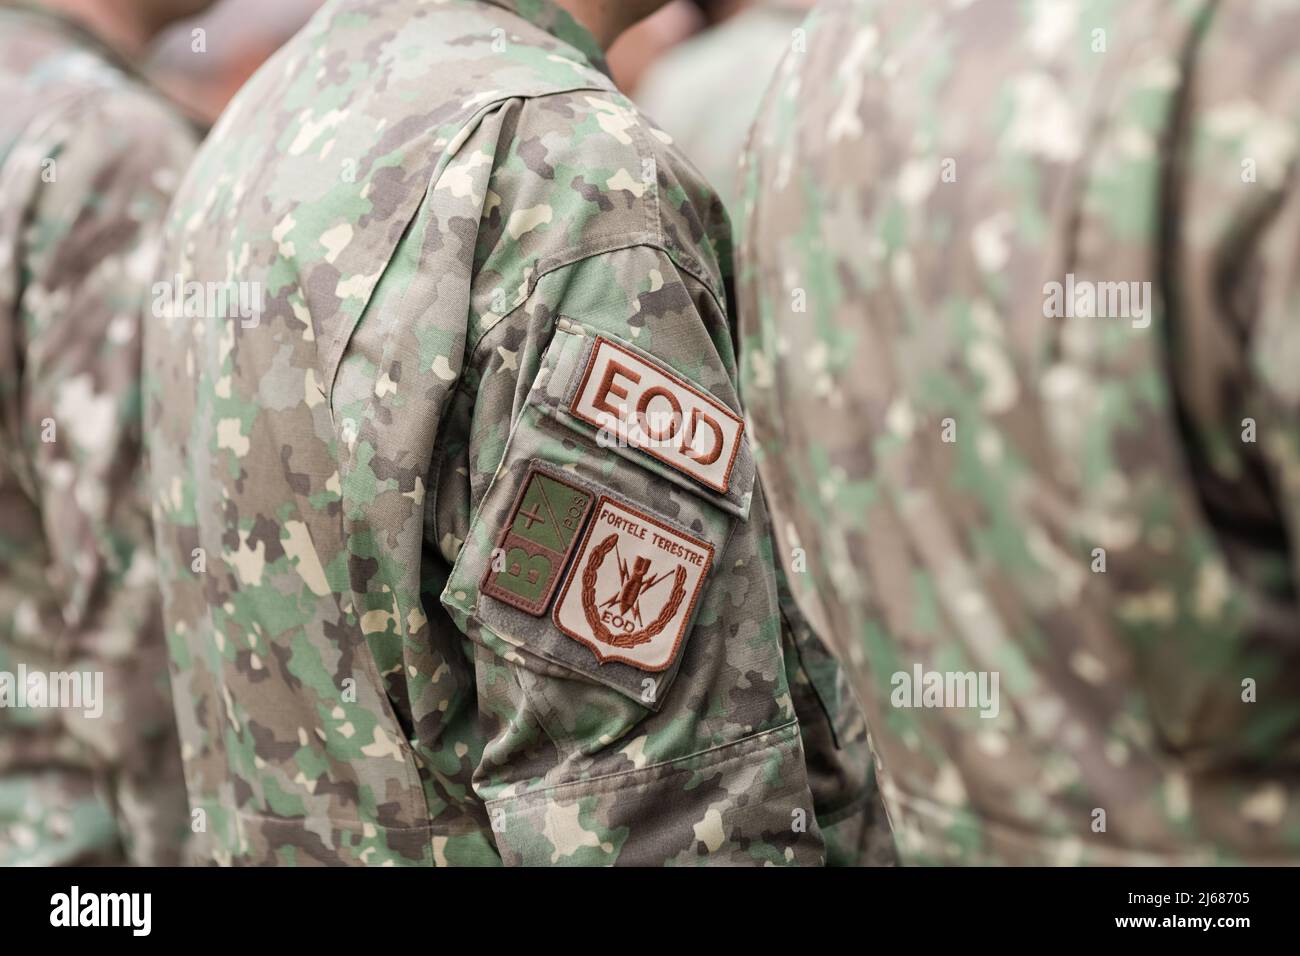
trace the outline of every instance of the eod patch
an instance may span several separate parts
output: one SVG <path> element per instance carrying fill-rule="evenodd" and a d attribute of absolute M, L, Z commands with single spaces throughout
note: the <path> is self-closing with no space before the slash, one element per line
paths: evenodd
<path fill-rule="evenodd" d="M 742 443 L 744 420 L 720 401 L 679 376 L 643 358 L 610 339 L 597 335 L 586 366 L 568 410 L 574 417 L 603 430 L 630 447 L 636 448 L 722 495 L 729 490 L 733 467 Z"/>
<path fill-rule="evenodd" d="M 553 622 L 560 631 L 589 648 L 601 663 L 618 661 L 651 673 L 670 668 L 682 642 L 713 559 L 713 545 L 673 528 L 654 517 L 606 496 L 601 497 L 553 613 Z"/>

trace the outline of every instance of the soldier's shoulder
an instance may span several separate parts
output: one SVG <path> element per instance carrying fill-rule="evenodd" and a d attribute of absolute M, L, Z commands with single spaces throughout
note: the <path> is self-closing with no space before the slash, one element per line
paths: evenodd
<path fill-rule="evenodd" d="M 560 91 L 530 98 L 520 105 L 510 149 L 515 165 L 514 188 L 521 193 L 544 191 L 558 221 L 582 224 L 582 244 L 593 252 L 633 243 L 655 245 L 671 255 L 681 266 L 717 287 L 729 268 L 730 224 L 717 192 L 672 139 L 611 83 L 607 88 Z"/>
<path fill-rule="evenodd" d="M 171 188 L 192 156 L 198 139 L 193 128 L 158 91 L 93 48 L 51 31 L 31 29 L 18 36 L 1 30 L 0 51 L 0 98 L 7 106 L 0 114 L 0 158 L 5 160 L 18 182 L 51 184 L 37 192 L 32 185 L 15 202 L 34 201 L 39 194 L 55 209 L 62 203 L 80 202 L 85 195 L 111 193 L 129 202 L 132 194 L 144 195 Z"/>
<path fill-rule="evenodd" d="M 81 114 L 87 123 L 113 130 L 117 139 L 136 144 L 141 154 L 148 156 L 158 147 L 178 144 L 191 147 L 198 142 L 198 133 L 194 126 L 171 101 L 140 79 L 124 77 L 120 83 L 93 91 L 86 97 Z"/>
<path fill-rule="evenodd" d="M 93 46 L 44 21 L 20 18 L 21 11 L 0 10 L 0 22 L 6 29 L 0 31 L 4 65 L 0 70 L 0 95 L 12 106 L 9 117 L 15 125 L 12 134 L 38 135 L 55 140 L 53 147 L 72 141 L 100 141 L 110 148 L 113 142 L 134 144 L 142 158 L 155 153 L 155 147 L 179 142 L 192 144 L 197 139 L 195 130 L 172 103 L 142 77 L 135 74 Z M 118 151 L 124 158 L 129 151 Z"/>
<path fill-rule="evenodd" d="M 59 171 L 59 181 L 73 183 L 97 193 L 110 192 L 129 202 L 128 196 L 157 198 L 172 193 L 197 149 L 198 138 L 194 129 L 168 101 L 139 81 L 129 80 L 89 91 L 47 130 L 45 149 L 58 160 L 67 155 L 73 165 Z"/>
<path fill-rule="evenodd" d="M 643 242 L 661 246 L 692 271 L 707 277 L 720 277 L 728 267 L 730 227 L 718 194 L 667 134 L 638 109 L 582 47 L 591 37 L 564 39 L 501 8 L 480 3 L 443 28 L 447 48 L 478 57 L 479 92 L 466 100 L 465 122 L 470 125 L 495 108 L 515 114 L 501 127 L 511 131 L 506 150 L 515 172 L 498 177 L 496 185 L 519 194 L 501 197 L 506 207 L 531 195 L 543 195 L 557 221 L 582 224 L 581 243 L 592 251 L 622 243 Z"/>

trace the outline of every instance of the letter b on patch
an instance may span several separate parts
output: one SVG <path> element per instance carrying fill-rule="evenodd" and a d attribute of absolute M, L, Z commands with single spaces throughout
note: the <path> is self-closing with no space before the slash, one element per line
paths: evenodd
<path fill-rule="evenodd" d="M 505 560 L 490 565 L 480 586 L 481 592 L 534 616 L 544 614 L 591 507 L 592 495 L 577 486 L 533 467 L 529 471 L 498 546 Z"/>

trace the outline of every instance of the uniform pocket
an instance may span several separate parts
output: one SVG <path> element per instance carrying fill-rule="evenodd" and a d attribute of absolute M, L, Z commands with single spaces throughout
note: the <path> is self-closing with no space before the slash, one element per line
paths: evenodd
<path fill-rule="evenodd" d="M 622 866 L 677 865 L 821 865 L 825 855 L 814 821 L 802 839 L 793 835 L 789 807 L 801 801 L 805 785 L 800 771 L 803 760 L 797 725 L 792 723 L 681 759 L 491 800 L 488 804 L 503 861 L 511 865 L 536 866 L 617 864 Z M 746 834 L 746 840 L 727 839 L 728 834 Z M 700 792 L 714 795 L 701 803 Z"/>

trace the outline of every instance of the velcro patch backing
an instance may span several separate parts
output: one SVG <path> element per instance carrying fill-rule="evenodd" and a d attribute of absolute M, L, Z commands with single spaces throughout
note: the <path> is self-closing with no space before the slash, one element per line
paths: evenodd
<path fill-rule="evenodd" d="M 682 643 L 713 559 L 713 545 L 676 530 L 648 514 L 602 495 L 553 613 L 556 628 L 591 649 L 601 663 L 618 661 L 651 673 L 670 668 Z"/>
<path fill-rule="evenodd" d="M 533 465 L 526 476 L 507 523 L 480 586 L 481 592 L 534 616 L 544 615 L 591 508 L 593 495 L 579 487 Z"/>
<path fill-rule="evenodd" d="M 611 340 L 598 336 L 569 410 L 576 417 L 609 433 L 616 440 L 641 450 L 715 491 L 726 494 L 744 427 L 743 420 L 723 404 L 684 379 L 653 364 Z"/>

